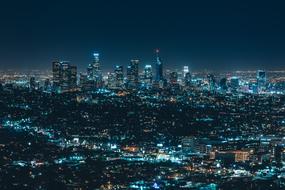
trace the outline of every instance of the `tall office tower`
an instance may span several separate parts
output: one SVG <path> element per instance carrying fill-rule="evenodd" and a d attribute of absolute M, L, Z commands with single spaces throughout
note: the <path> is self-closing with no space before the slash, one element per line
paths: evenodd
<path fill-rule="evenodd" d="M 209 88 L 210 91 L 214 91 L 216 86 L 216 82 L 215 77 L 213 74 L 208 74 L 207 76 Z"/>
<path fill-rule="evenodd" d="M 100 65 L 99 55 L 98 53 L 94 53 L 93 56 L 94 56 L 93 65 L 94 71 L 93 71 L 95 79 L 98 83 L 101 83 L 102 81 L 102 73 Z"/>
<path fill-rule="evenodd" d="M 136 89 L 138 87 L 139 83 L 139 68 L 138 70 L 139 64 L 139 60 L 135 59 L 132 59 L 130 63 L 127 68 L 127 87 L 130 89 Z"/>
<path fill-rule="evenodd" d="M 121 88 L 122 88 L 124 83 L 124 79 L 123 66 L 121 66 L 117 65 L 115 68 L 115 72 L 114 70 L 116 82 L 116 87 Z"/>
<path fill-rule="evenodd" d="M 90 63 L 87 68 L 87 76 L 88 80 L 94 80 L 93 68 L 93 64 L 91 63 Z"/>
<path fill-rule="evenodd" d="M 86 74 L 82 73 L 80 73 L 79 78 L 79 84 L 80 88 L 83 88 L 86 83 L 88 79 L 88 76 Z"/>
<path fill-rule="evenodd" d="M 91 81 L 88 83 L 93 83 L 95 84 L 94 88 L 97 87 L 97 88 L 102 86 L 103 82 L 103 78 L 100 64 L 99 53 L 94 53 L 93 56 L 93 61 L 92 63 L 88 65 L 87 70 L 87 78 Z M 94 81 L 95 82 L 90 82 L 92 81 Z"/>
<path fill-rule="evenodd" d="M 53 89 L 56 91 L 65 91 L 74 89 L 77 85 L 77 67 L 75 66 L 70 65 L 69 62 L 53 62 Z"/>
<path fill-rule="evenodd" d="M 48 93 L 51 89 L 51 84 L 50 79 L 46 79 L 44 82 L 44 91 L 48 91 Z"/>
<path fill-rule="evenodd" d="M 155 62 L 156 68 L 156 82 L 164 81 L 163 80 L 163 64 L 161 59 L 159 55 L 159 51 L 160 52 L 158 48 L 156 51 L 156 64 Z"/>
<path fill-rule="evenodd" d="M 223 78 L 220 80 L 220 84 L 218 85 L 220 85 L 220 89 L 223 91 L 227 91 L 227 87 L 228 89 L 227 84 L 227 78 Z"/>
<path fill-rule="evenodd" d="M 258 92 L 264 92 L 266 89 L 266 72 L 262 70 L 258 70 L 257 73 L 257 82 Z"/>
<path fill-rule="evenodd" d="M 52 63 L 52 67 L 53 79 L 53 89 L 56 91 L 58 91 L 60 87 L 61 77 L 61 63 L 57 61 L 56 61 Z"/>
<path fill-rule="evenodd" d="M 231 77 L 230 82 L 230 86 L 232 90 L 232 91 L 236 91 L 239 87 L 239 78 L 237 77 Z"/>
<path fill-rule="evenodd" d="M 31 90 L 35 90 L 37 85 L 35 77 L 31 77 L 30 80 L 30 85 L 29 85 Z"/>
<path fill-rule="evenodd" d="M 72 65 L 71 64 L 69 69 L 70 69 L 69 73 L 70 71 L 69 82 L 69 88 L 74 89 L 77 87 L 77 67 Z"/>
<path fill-rule="evenodd" d="M 80 73 L 79 80 L 79 87 L 80 87 L 82 91 L 89 91 L 93 90 L 93 89 L 95 85 L 95 84 L 93 80 L 89 80 L 88 78 L 88 74 L 82 73 Z"/>
<path fill-rule="evenodd" d="M 116 89 L 117 88 L 117 84 L 116 73 L 108 73 L 107 84 L 108 88 L 112 89 Z"/>
<path fill-rule="evenodd" d="M 189 73 L 189 67 L 188 66 L 184 66 L 183 69 L 183 78 L 185 78 L 186 74 Z"/>
<path fill-rule="evenodd" d="M 184 80 L 184 84 L 186 87 L 190 87 L 192 83 L 192 77 L 190 73 L 188 71 L 185 75 Z"/>
<path fill-rule="evenodd" d="M 69 62 L 61 62 L 61 81 L 60 86 L 62 91 L 64 91 L 69 90 L 70 86 L 69 87 L 70 83 L 70 79 L 71 73 Z"/>
<path fill-rule="evenodd" d="M 144 83 L 149 87 L 151 86 L 153 78 L 152 67 L 151 65 L 145 65 L 144 72 L 144 77 L 143 75 L 144 81 Z"/>

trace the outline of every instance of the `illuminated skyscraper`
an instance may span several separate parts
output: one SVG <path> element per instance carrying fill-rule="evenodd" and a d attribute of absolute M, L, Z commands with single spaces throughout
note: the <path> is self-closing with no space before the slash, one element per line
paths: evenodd
<path fill-rule="evenodd" d="M 93 65 L 94 70 L 93 74 L 94 72 L 94 76 L 96 80 L 96 81 L 101 82 L 102 80 L 102 72 L 101 70 L 99 57 L 99 53 L 94 53 L 93 56 L 94 56 Z"/>
<path fill-rule="evenodd" d="M 61 78 L 61 63 L 57 61 L 56 61 L 52 63 L 52 67 L 53 79 L 53 87 L 55 91 L 59 90 L 60 86 Z"/>
<path fill-rule="evenodd" d="M 77 67 L 75 66 L 70 65 L 69 62 L 65 62 L 65 61 L 60 62 L 56 61 L 57 62 L 53 62 L 53 69 L 52 67 L 53 73 L 53 89 L 58 92 L 70 90 L 76 88 L 77 84 Z"/>
<path fill-rule="evenodd" d="M 116 73 L 108 73 L 107 84 L 108 88 L 112 89 L 116 89 L 117 88 L 117 84 Z"/>
<path fill-rule="evenodd" d="M 31 77 L 30 80 L 30 88 L 31 90 L 35 90 L 37 85 L 35 77 Z"/>
<path fill-rule="evenodd" d="M 190 73 L 188 71 L 185 75 L 184 80 L 184 85 L 188 87 L 191 86 L 192 82 L 192 77 Z"/>
<path fill-rule="evenodd" d="M 80 81 L 79 83 L 81 90 L 86 91 L 92 91 L 94 89 L 95 85 L 95 81 L 93 80 L 89 80 L 88 75 L 84 73 L 80 73 Z"/>
<path fill-rule="evenodd" d="M 156 53 L 156 64 L 155 62 L 156 68 L 156 82 L 163 81 L 163 64 L 161 58 L 159 56 L 159 51 L 157 48 Z"/>
<path fill-rule="evenodd" d="M 220 84 L 218 85 L 220 85 L 220 89 L 223 91 L 227 91 L 227 87 L 228 89 L 227 84 L 227 78 L 223 78 L 220 80 Z"/>
<path fill-rule="evenodd" d="M 115 76 L 115 81 L 116 85 L 115 86 L 119 88 L 123 87 L 124 81 L 124 79 L 123 66 L 117 65 L 115 68 L 115 72 L 114 70 Z"/>
<path fill-rule="evenodd" d="M 94 53 L 93 56 L 93 61 L 92 63 L 88 65 L 87 70 L 87 77 L 89 81 L 90 79 L 90 83 L 92 83 L 94 82 L 95 85 L 94 88 L 97 87 L 97 88 L 102 86 L 103 79 L 102 74 L 101 68 L 100 64 L 99 53 Z M 92 80 L 93 82 L 91 82 Z"/>
<path fill-rule="evenodd" d="M 144 83 L 145 83 L 147 87 L 150 87 L 152 83 L 153 78 L 152 67 L 151 65 L 145 65 L 144 72 L 144 77 L 143 75 L 144 79 Z"/>
<path fill-rule="evenodd" d="M 71 77 L 70 79 L 71 73 L 71 68 L 69 64 L 69 62 L 61 62 L 61 80 L 60 84 L 61 90 L 63 90 L 64 91 L 69 89 L 70 88 L 69 84 L 70 86 Z"/>
<path fill-rule="evenodd" d="M 231 77 L 230 82 L 230 86 L 232 90 L 232 91 L 236 91 L 239 87 L 239 78 L 237 77 Z"/>
<path fill-rule="evenodd" d="M 258 70 L 257 73 L 257 82 L 258 92 L 262 92 L 266 90 L 266 72 L 263 70 Z"/>
<path fill-rule="evenodd" d="M 70 72 L 69 70 L 70 74 L 69 72 L 70 75 L 69 78 L 69 88 L 73 89 L 77 87 L 77 66 L 71 65 L 69 66 Z"/>
<path fill-rule="evenodd" d="M 208 82 L 208 86 L 210 91 L 214 91 L 216 87 L 216 83 L 215 76 L 212 74 L 208 74 L 207 76 Z"/>
<path fill-rule="evenodd" d="M 183 69 L 183 76 L 185 79 L 186 74 L 189 73 L 189 67 L 188 66 L 184 66 Z"/>
<path fill-rule="evenodd" d="M 44 82 L 44 91 L 45 91 L 48 92 L 46 91 L 50 92 L 51 90 L 51 84 L 50 79 L 46 79 Z"/>
<path fill-rule="evenodd" d="M 139 81 L 139 60 L 135 59 L 132 59 L 130 63 L 127 68 L 127 87 L 130 89 L 136 89 L 138 87 Z"/>

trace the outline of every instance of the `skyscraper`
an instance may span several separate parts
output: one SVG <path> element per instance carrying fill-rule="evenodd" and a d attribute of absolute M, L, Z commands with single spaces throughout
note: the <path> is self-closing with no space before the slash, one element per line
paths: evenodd
<path fill-rule="evenodd" d="M 152 67 L 151 65 L 145 65 L 144 72 L 144 82 L 147 87 L 150 87 L 152 83 L 153 78 Z"/>
<path fill-rule="evenodd" d="M 97 87 L 97 88 L 102 86 L 103 79 L 102 74 L 100 63 L 99 53 L 94 53 L 93 56 L 93 62 L 88 65 L 87 70 L 87 77 L 90 82 L 88 83 L 94 83 L 94 88 Z"/>
<path fill-rule="evenodd" d="M 99 53 L 95 53 L 93 54 L 94 58 L 93 63 L 94 73 L 93 71 L 95 79 L 98 83 L 100 83 L 102 82 L 102 73 L 100 63 L 99 57 Z"/>
<path fill-rule="evenodd" d="M 207 76 L 208 82 L 208 86 L 210 91 L 214 91 L 216 86 L 216 82 L 215 77 L 213 74 L 208 74 Z"/>
<path fill-rule="evenodd" d="M 230 86 L 232 91 L 234 91 L 234 92 L 238 90 L 239 86 L 239 78 L 234 76 L 235 77 L 231 77 L 230 82 Z"/>
<path fill-rule="evenodd" d="M 112 89 L 116 89 L 117 88 L 117 84 L 116 73 L 108 73 L 107 84 L 108 88 Z"/>
<path fill-rule="evenodd" d="M 69 69 L 70 69 L 69 73 L 70 71 L 69 82 L 69 86 L 72 90 L 73 89 L 77 87 L 77 66 L 72 65 L 71 64 Z"/>
<path fill-rule="evenodd" d="M 69 64 L 69 62 L 64 61 L 60 62 L 56 61 L 52 63 L 53 79 L 53 89 L 58 92 L 63 91 L 71 90 L 77 87 L 77 67 Z"/>
<path fill-rule="evenodd" d="M 115 79 L 116 87 L 121 88 L 122 88 L 124 83 L 124 79 L 123 66 L 119 65 L 118 64 L 115 68 L 115 72 L 114 70 L 115 75 Z"/>
<path fill-rule="evenodd" d="M 51 84 L 50 79 L 46 79 L 44 82 L 44 91 L 49 92 L 50 92 L 51 88 Z"/>
<path fill-rule="evenodd" d="M 263 70 L 258 70 L 257 73 L 257 82 L 258 92 L 262 92 L 266 90 L 266 72 Z"/>
<path fill-rule="evenodd" d="M 127 87 L 130 89 L 136 89 L 138 87 L 139 81 L 139 60 L 137 59 L 132 59 L 130 63 L 127 68 Z"/>
<path fill-rule="evenodd" d="M 183 69 L 183 78 L 185 78 L 186 74 L 189 73 L 189 67 L 188 66 L 184 66 Z"/>
<path fill-rule="evenodd" d="M 162 81 L 163 79 L 163 64 L 161 59 L 159 55 L 159 51 L 160 52 L 158 48 L 156 51 L 156 64 L 155 62 L 156 68 L 156 82 Z"/>
<path fill-rule="evenodd" d="M 190 87 L 192 83 L 192 77 L 190 73 L 189 72 L 185 74 L 184 81 L 184 85 L 188 87 Z"/>
<path fill-rule="evenodd" d="M 64 91 L 69 90 L 71 86 L 70 87 L 71 79 L 71 68 L 69 64 L 69 62 L 61 62 L 61 79 L 60 86 L 62 91 Z"/>
<path fill-rule="evenodd" d="M 36 81 L 35 77 L 31 77 L 30 80 L 30 88 L 31 90 L 35 90 L 37 85 L 36 82 Z"/>
<path fill-rule="evenodd" d="M 222 78 L 220 81 L 219 86 L 220 84 L 220 89 L 223 91 L 227 91 L 227 87 L 228 89 L 227 84 L 227 78 Z"/>
<path fill-rule="evenodd" d="M 58 91 L 60 87 L 61 77 L 61 63 L 57 61 L 54 61 L 52 64 L 53 81 L 53 89 L 56 91 Z"/>

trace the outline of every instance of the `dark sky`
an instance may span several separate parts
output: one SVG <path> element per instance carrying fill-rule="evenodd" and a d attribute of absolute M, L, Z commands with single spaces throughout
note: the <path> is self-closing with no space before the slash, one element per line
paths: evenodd
<path fill-rule="evenodd" d="M 215 0 L 100 0 L 4 0 L 0 4 L 0 69 L 39 69 L 50 68 L 53 60 L 68 60 L 82 68 L 86 67 L 92 59 L 92 52 L 97 51 L 101 53 L 102 66 L 104 70 L 108 70 L 115 64 L 127 64 L 131 58 L 139 58 L 144 64 L 153 62 L 154 50 L 158 46 L 161 50 L 161 55 L 167 67 L 179 67 L 183 65 L 189 65 L 192 70 L 207 70 L 255 69 L 259 68 L 270 69 L 285 68 L 285 2 L 281 0 L 268 1 L 258 0 L 227 0 L 221 1 Z"/>

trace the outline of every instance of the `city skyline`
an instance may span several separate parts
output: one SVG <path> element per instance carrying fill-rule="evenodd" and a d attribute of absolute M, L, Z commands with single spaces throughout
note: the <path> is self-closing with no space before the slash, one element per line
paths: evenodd
<path fill-rule="evenodd" d="M 127 67 L 130 61 L 135 60 L 139 60 L 140 62 L 139 67 L 139 71 L 142 72 L 145 66 L 149 65 L 156 68 L 157 60 L 157 55 L 156 51 L 160 50 L 159 51 L 160 56 L 161 57 L 160 49 L 157 48 L 153 50 L 152 59 L 147 60 L 143 58 L 139 57 L 131 57 L 125 61 L 118 61 L 111 65 L 104 63 L 104 57 L 98 51 L 94 51 L 91 53 L 87 54 L 88 62 L 83 64 L 77 63 L 69 59 L 64 59 L 60 58 L 56 59 L 51 59 L 44 68 L 34 67 L 30 68 L 29 66 L 24 68 L 0 67 L 0 71 L 13 71 L 17 72 L 38 71 L 47 71 L 51 70 L 51 63 L 56 62 L 68 62 L 72 64 L 78 68 L 78 73 L 82 73 L 86 72 L 86 67 L 92 63 L 94 58 L 94 54 L 100 55 L 100 59 L 101 65 L 100 67 L 102 71 L 102 73 L 107 74 L 113 71 L 116 67 L 120 65 L 120 66 Z M 212 67 L 207 67 L 199 68 L 195 66 L 195 64 L 188 63 L 177 65 L 173 65 L 167 64 L 167 60 L 163 62 L 164 73 L 167 70 L 171 70 L 175 71 L 182 70 L 186 67 L 188 68 L 189 72 L 202 72 L 209 73 L 213 72 L 216 73 L 223 72 L 221 73 L 234 72 L 254 72 L 260 69 L 268 71 L 284 71 L 285 67 L 282 66 L 278 68 L 276 67 L 260 66 L 254 66 L 246 68 L 245 67 L 233 68 L 228 68 L 220 69 Z"/>
<path fill-rule="evenodd" d="M 1 3 L 0 12 L 0 190 L 131 190 L 285 190 L 285 1 L 253 0 L 249 1 L 209 0 L 192 1 L 188 0 L 171 1 L 155 0 L 93 0 L 75 1 L 65 0 L 21 1 L 9 0 Z"/>
<path fill-rule="evenodd" d="M 102 56 L 102 69 L 107 70 L 118 64 L 126 66 L 131 58 L 138 58 L 147 65 L 153 63 L 153 52 L 154 48 L 160 48 L 166 67 L 180 67 L 187 65 L 194 70 L 222 70 L 273 69 L 284 69 L 284 35 L 285 28 L 283 24 L 284 13 L 282 9 L 284 4 L 281 0 L 270 4 L 266 1 L 237 2 L 217 1 L 192 2 L 184 1 L 177 3 L 158 1 L 154 2 L 150 1 L 137 2 L 129 1 L 118 2 L 114 1 L 87 1 L 83 3 L 64 1 L 51 1 L 39 3 L 33 0 L 26 2 L 17 2 L 16 6 L 10 2 L 5 2 L 0 13 L 2 26 L 0 33 L 0 69 L 45 69 L 50 68 L 50 62 L 57 60 L 66 60 L 70 61 L 81 69 L 90 63 L 91 52 L 96 51 L 100 52 Z"/>

